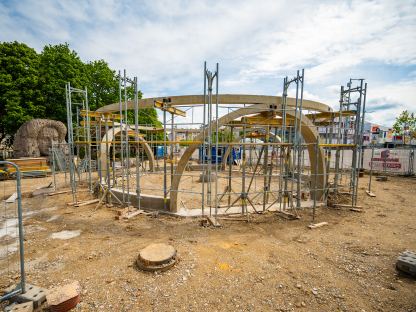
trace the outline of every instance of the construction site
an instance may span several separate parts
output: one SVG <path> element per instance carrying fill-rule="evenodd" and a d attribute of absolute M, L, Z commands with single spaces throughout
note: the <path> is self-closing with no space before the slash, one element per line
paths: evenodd
<path fill-rule="evenodd" d="M 44 119 L 32 119 L 18 130 L 10 156 L 1 162 L 2 176 L 0 190 L 3 201 L 0 223 L 0 286 L 3 308 L 9 311 L 67 311 L 72 308 L 77 311 L 416 311 L 416 253 L 416 217 L 415 213 L 416 191 L 414 146 L 391 150 L 363 143 L 367 106 L 367 82 L 371 86 L 371 81 L 346 77 L 345 85 L 339 86 L 339 103 L 322 103 L 304 98 L 305 71 L 301 69 L 276 82 L 276 95 L 222 94 L 219 63 L 211 68 L 205 62 L 201 75 L 201 91 L 196 94 L 139 98 L 139 79 L 119 70 L 119 102 L 90 110 L 88 88 L 75 88 L 68 82 L 62 90 L 65 94 L 67 123 Z M 156 108 L 161 126 L 139 123 L 140 109 Z"/>

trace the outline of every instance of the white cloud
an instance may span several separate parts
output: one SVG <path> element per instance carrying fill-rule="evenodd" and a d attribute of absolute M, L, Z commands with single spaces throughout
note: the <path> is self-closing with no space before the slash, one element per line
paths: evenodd
<path fill-rule="evenodd" d="M 398 115 L 404 110 L 415 111 L 416 80 L 409 81 L 405 81 L 401 82 L 369 87 L 368 92 L 368 99 L 369 99 L 367 107 L 368 115 L 368 120 L 381 123 L 385 123 L 386 126 L 391 126 Z"/>
<path fill-rule="evenodd" d="M 185 94 L 202 92 L 202 68 L 204 60 L 208 60 L 210 68 L 214 68 L 216 62 L 220 62 L 220 91 L 226 93 L 281 94 L 283 75 L 293 76 L 299 68 L 306 68 L 305 98 L 323 101 L 336 108 L 338 104 L 339 83 L 345 82 L 352 76 L 367 73 L 359 69 L 369 62 L 407 67 L 416 64 L 416 1 L 410 1 L 309 1 L 278 1 L 274 0 L 252 1 L 187 1 L 183 0 L 167 1 L 53 1 L 49 0 L 37 1 L 22 0 L 18 2 L 0 3 L 0 40 L 6 41 L 16 40 L 25 42 L 39 50 L 45 45 L 66 42 L 85 60 L 105 59 L 113 69 L 127 68 L 129 75 L 137 75 L 146 96 L 169 94 Z M 369 81 L 369 102 L 383 101 L 395 103 L 400 107 L 411 107 L 411 93 L 415 94 L 414 67 L 403 73 L 399 84 L 390 84 L 388 76 L 380 77 L 377 82 Z M 369 117 L 388 122 L 389 118 L 380 113 L 374 113 Z"/>

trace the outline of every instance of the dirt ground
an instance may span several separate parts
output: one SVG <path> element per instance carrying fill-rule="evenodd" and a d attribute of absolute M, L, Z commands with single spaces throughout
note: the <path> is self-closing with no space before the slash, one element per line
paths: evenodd
<path fill-rule="evenodd" d="M 311 221 L 310 211 L 303 211 L 301 220 L 288 221 L 272 213 L 253 216 L 252 222 L 221 221 L 223 228 L 201 228 L 198 218 L 179 218 L 163 215 L 157 217 L 139 216 L 127 221 L 115 221 L 115 209 L 102 207 L 94 212 L 95 205 L 73 208 L 65 204 L 73 200 L 70 194 L 24 198 L 27 282 L 49 288 L 76 280 L 82 285 L 82 300 L 75 311 L 416 311 L 416 280 L 397 273 L 394 265 L 398 254 L 405 250 L 416 250 L 416 178 L 391 177 L 388 182 L 373 182 L 373 190 L 377 197 L 371 198 L 364 193 L 368 180 L 365 176 L 360 182 L 359 204 L 363 206 L 364 213 L 323 208 L 318 211 L 317 222 L 327 221 L 329 225 L 313 230 L 306 228 Z M 159 274 L 141 272 L 135 268 L 134 262 L 140 249 L 153 242 L 163 242 L 171 244 L 177 249 L 180 261 L 170 270 Z M 0 290 L 17 280 L 16 264 L 8 270 L 4 261 L 0 265 Z M 45 183 L 49 179 L 24 179 L 23 188 L 25 192 Z M 52 238 L 52 234 L 62 231 L 79 231 L 80 235 L 66 240 Z M 84 191 L 80 196 L 85 199 L 93 197 Z"/>

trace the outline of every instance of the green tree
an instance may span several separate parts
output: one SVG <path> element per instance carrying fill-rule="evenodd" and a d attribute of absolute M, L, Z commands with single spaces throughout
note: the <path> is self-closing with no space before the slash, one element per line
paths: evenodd
<path fill-rule="evenodd" d="M 40 56 L 40 68 L 39 72 L 40 88 L 41 92 L 45 99 L 43 104 L 48 114 L 44 117 L 66 122 L 66 110 L 65 87 L 66 82 L 70 82 L 72 87 L 83 89 L 89 83 L 86 67 L 79 57 L 76 52 L 70 49 L 68 44 L 61 44 L 57 45 L 49 45 L 45 46 Z"/>
<path fill-rule="evenodd" d="M 86 64 L 86 69 L 89 81 L 88 86 L 88 92 L 90 109 L 93 110 L 97 109 L 101 106 L 117 102 L 119 99 L 119 83 L 114 70 L 111 70 L 108 65 L 104 60 L 98 60 Z"/>
<path fill-rule="evenodd" d="M 413 112 L 409 112 L 405 110 L 397 117 L 395 122 L 393 126 L 394 131 L 398 134 L 402 135 L 406 138 L 416 138 L 416 117 L 414 113 Z"/>
<path fill-rule="evenodd" d="M 39 57 L 35 50 L 22 43 L 14 42 L 0 43 L 0 142 L 7 135 L 14 134 L 23 122 L 44 114 L 45 110 L 40 104 L 43 100 L 43 96 L 39 89 L 39 81 L 38 77 L 39 63 Z"/>
<path fill-rule="evenodd" d="M 71 50 L 68 44 L 46 45 L 40 54 L 33 49 L 22 43 L 14 42 L 0 42 L 0 142 L 6 135 L 13 135 L 24 122 L 33 118 L 45 118 L 59 120 L 66 123 L 66 111 L 65 84 L 69 81 L 72 87 L 83 89 L 87 86 L 90 109 L 95 110 L 102 106 L 119 101 L 119 81 L 115 71 L 111 69 L 105 61 L 101 60 L 84 63 L 75 51 Z M 157 118 L 156 110 L 152 108 L 139 110 L 139 123 L 157 126 L 162 126 Z M 128 97 L 132 100 L 134 92 L 131 86 L 127 90 Z M 134 124 L 134 113 L 129 111 L 129 122 Z M 80 102 L 81 98 L 74 94 L 73 102 Z M 139 91 L 139 98 L 143 95 Z"/>

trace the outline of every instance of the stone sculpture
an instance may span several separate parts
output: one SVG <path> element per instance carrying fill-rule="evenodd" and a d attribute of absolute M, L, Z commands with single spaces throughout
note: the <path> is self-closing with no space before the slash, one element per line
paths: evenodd
<path fill-rule="evenodd" d="M 21 126 L 16 133 L 13 146 L 14 150 L 14 157 L 18 158 L 23 157 L 32 157 L 49 156 L 49 149 L 52 145 L 52 143 L 65 143 L 65 136 L 67 131 L 66 127 L 62 122 L 48 119 L 32 119 Z"/>

